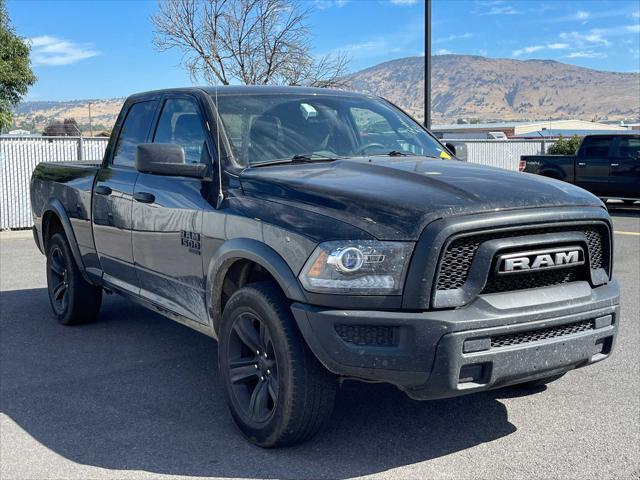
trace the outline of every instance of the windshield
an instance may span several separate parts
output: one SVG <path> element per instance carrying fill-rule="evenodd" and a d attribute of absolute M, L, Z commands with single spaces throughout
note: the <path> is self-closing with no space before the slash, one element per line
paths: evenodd
<path fill-rule="evenodd" d="M 220 114 L 235 155 L 244 166 L 291 159 L 296 156 L 326 158 L 397 154 L 401 153 L 451 158 L 443 152 L 443 148 L 413 120 L 397 109 L 382 100 L 364 97 L 324 94 L 317 95 L 279 94 L 258 94 L 218 95 L 217 100 Z"/>

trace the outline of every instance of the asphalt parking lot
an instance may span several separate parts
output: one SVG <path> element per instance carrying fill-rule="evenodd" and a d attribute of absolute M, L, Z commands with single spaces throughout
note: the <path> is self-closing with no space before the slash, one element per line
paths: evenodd
<path fill-rule="evenodd" d="M 37 250 L 28 232 L 0 233 L 0 479 L 53 479 L 218 477 L 225 478 L 484 478 L 640 478 L 640 209 L 613 210 L 615 233 L 615 274 L 621 285 L 623 314 L 615 353 L 609 360 L 571 373 L 557 382 L 526 396 L 516 390 L 502 390 L 449 400 L 414 402 L 393 387 L 346 382 L 340 390 L 332 423 L 326 431 L 306 444 L 282 450 L 263 450 L 248 444 L 236 429 L 227 410 L 217 378 L 216 342 L 114 295 L 105 297 L 99 322 L 83 327 L 62 327 L 51 316 L 45 288 L 44 258 Z"/>

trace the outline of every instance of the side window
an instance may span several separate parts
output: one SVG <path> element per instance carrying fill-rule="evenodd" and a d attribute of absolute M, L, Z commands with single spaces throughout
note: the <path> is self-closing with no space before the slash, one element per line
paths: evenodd
<path fill-rule="evenodd" d="M 608 157 L 609 150 L 612 142 L 612 137 L 592 137 L 585 140 L 586 144 L 584 147 L 584 158 L 604 158 Z"/>
<path fill-rule="evenodd" d="M 193 100 L 176 98 L 166 100 L 163 107 L 153 139 L 153 143 L 173 143 L 181 145 L 185 151 L 185 163 L 209 163 L 209 156 L 206 144 L 206 135 L 202 125 L 203 123 L 197 105 Z"/>
<path fill-rule="evenodd" d="M 152 122 L 156 104 L 155 100 L 132 104 L 126 116 L 116 144 L 112 164 L 118 166 L 133 166 L 135 161 L 135 156 L 137 145 L 145 142 Z"/>
<path fill-rule="evenodd" d="M 621 137 L 619 145 L 619 156 L 623 158 L 630 158 L 634 159 L 638 158 L 638 152 L 640 152 L 640 137 Z"/>

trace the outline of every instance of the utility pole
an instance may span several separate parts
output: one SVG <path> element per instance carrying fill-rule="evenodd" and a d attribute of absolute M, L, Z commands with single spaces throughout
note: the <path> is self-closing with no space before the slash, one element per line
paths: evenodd
<path fill-rule="evenodd" d="M 424 124 L 429 130 L 431 127 L 431 37 L 432 15 L 432 0 L 425 0 L 425 23 L 424 32 L 425 36 L 424 61 L 425 65 L 424 78 Z"/>
<path fill-rule="evenodd" d="M 89 119 L 90 127 L 90 136 L 93 137 L 92 123 L 91 108 L 91 102 L 88 102 Z"/>

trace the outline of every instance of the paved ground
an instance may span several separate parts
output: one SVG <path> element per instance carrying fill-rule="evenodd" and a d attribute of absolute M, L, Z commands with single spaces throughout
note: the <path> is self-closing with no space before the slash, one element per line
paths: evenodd
<path fill-rule="evenodd" d="M 222 398 L 216 372 L 216 342 L 115 296 L 107 297 L 98 323 L 76 328 L 61 327 L 52 319 L 45 291 L 44 260 L 26 234 L 0 233 L 0 362 L 0 478 L 154 478 L 178 476 L 272 478 L 347 478 L 365 476 L 380 478 L 640 478 L 640 308 L 640 235 L 616 234 L 616 275 L 622 285 L 623 315 L 619 341 L 612 359 L 571 373 L 558 382 L 529 396 L 503 390 L 445 401 L 415 402 L 389 386 L 348 383 L 341 389 L 331 427 L 315 440 L 294 448 L 267 452 L 247 444 L 235 429 Z M 640 233 L 640 211 L 615 214 L 616 231 Z"/>

